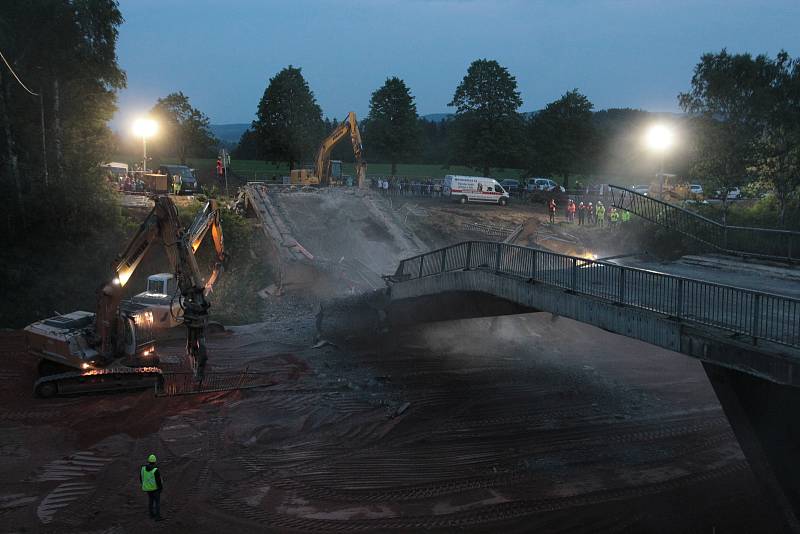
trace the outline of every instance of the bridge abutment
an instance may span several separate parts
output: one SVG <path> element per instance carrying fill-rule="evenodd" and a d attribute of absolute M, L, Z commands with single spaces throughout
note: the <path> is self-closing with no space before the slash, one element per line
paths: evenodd
<path fill-rule="evenodd" d="M 746 373 L 703 361 L 703 366 L 752 470 L 793 532 L 800 532 L 800 431 L 800 391 L 797 387 L 775 383 Z"/>

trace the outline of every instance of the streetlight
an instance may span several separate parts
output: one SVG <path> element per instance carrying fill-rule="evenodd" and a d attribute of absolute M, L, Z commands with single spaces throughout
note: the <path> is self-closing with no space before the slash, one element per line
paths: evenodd
<path fill-rule="evenodd" d="M 146 168 L 147 164 L 146 139 L 154 135 L 158 129 L 158 125 L 154 120 L 147 118 L 138 118 L 133 125 L 133 131 L 136 136 L 141 136 L 143 143 L 143 177 L 147 170 Z"/>
<path fill-rule="evenodd" d="M 657 177 L 659 181 L 659 192 L 663 195 L 663 186 L 664 182 L 663 178 L 664 170 L 664 155 L 672 146 L 674 142 L 674 135 L 672 129 L 663 124 L 655 124 L 650 127 L 646 135 L 646 143 L 649 149 L 659 156 L 659 171 Z"/>

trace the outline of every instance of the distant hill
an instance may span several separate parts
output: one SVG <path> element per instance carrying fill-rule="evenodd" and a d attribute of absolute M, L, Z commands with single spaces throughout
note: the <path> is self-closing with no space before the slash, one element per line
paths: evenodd
<path fill-rule="evenodd" d="M 210 129 L 214 136 L 224 142 L 238 144 L 242 134 L 250 127 L 250 123 L 235 123 L 233 124 L 211 124 Z"/>

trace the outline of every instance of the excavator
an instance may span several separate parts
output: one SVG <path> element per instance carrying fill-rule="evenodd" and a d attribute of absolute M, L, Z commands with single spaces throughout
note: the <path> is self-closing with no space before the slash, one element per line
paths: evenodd
<path fill-rule="evenodd" d="M 226 256 L 218 206 L 215 200 L 209 200 L 187 229 L 182 228 L 175 205 L 167 195 L 154 197 L 155 205 L 123 252 L 113 261 L 113 277 L 98 289 L 96 313 L 78 311 L 35 322 L 25 328 L 28 353 L 40 358 L 39 377 L 34 386 L 35 395 L 42 397 L 96 391 L 114 391 L 148 388 L 163 383 L 163 376 L 157 361 L 153 331 L 153 311 L 144 304 L 122 300 L 124 288 L 142 260 L 155 245 L 163 246 L 179 290 L 184 324 L 187 330 L 186 351 L 197 381 L 202 382 L 207 358 L 205 336 L 210 304 L 208 295 L 221 272 Z M 200 273 L 195 254 L 210 229 L 214 244 L 215 257 L 210 276 L 205 280 Z"/>
<path fill-rule="evenodd" d="M 291 184 L 310 185 L 331 185 L 333 177 L 341 177 L 341 162 L 332 162 L 330 158 L 331 150 L 349 133 L 355 157 L 355 163 L 356 181 L 359 188 L 363 188 L 366 177 L 366 164 L 361 137 L 359 130 L 356 116 L 354 112 L 349 112 L 345 120 L 336 127 L 322 142 L 318 150 L 313 168 L 293 169 L 290 174 L 290 180 Z M 338 172 L 331 172 L 337 170 L 333 164 L 338 163 Z"/>

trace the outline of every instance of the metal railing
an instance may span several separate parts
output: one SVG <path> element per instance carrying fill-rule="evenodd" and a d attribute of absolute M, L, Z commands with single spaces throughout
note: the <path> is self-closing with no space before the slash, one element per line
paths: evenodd
<path fill-rule="evenodd" d="M 516 277 L 532 282 L 545 284 L 578 294 L 602 299 L 617 304 L 645 310 L 671 317 L 684 322 L 719 328 L 758 340 L 767 340 L 800 349 L 800 300 L 752 290 L 686 278 L 594 260 L 589 260 L 542 250 L 494 242 L 468 241 L 403 260 L 390 280 L 395 283 L 457 270 L 484 270 L 503 275 Z"/>
<path fill-rule="evenodd" d="M 272 373 L 258 372 L 250 372 L 246 369 L 242 371 L 221 372 L 217 371 L 207 373 L 201 382 L 197 382 L 193 373 L 185 371 L 173 372 L 165 372 L 163 375 L 164 381 L 156 386 L 156 396 L 170 396 L 185 395 L 261 387 L 274 385 L 275 381 Z"/>
<path fill-rule="evenodd" d="M 738 255 L 793 261 L 800 259 L 800 232 L 774 229 L 731 226 L 725 225 L 669 203 L 614 185 L 609 185 L 613 206 L 619 209 L 623 209 L 647 220 L 674 230 L 727 253 Z"/>

